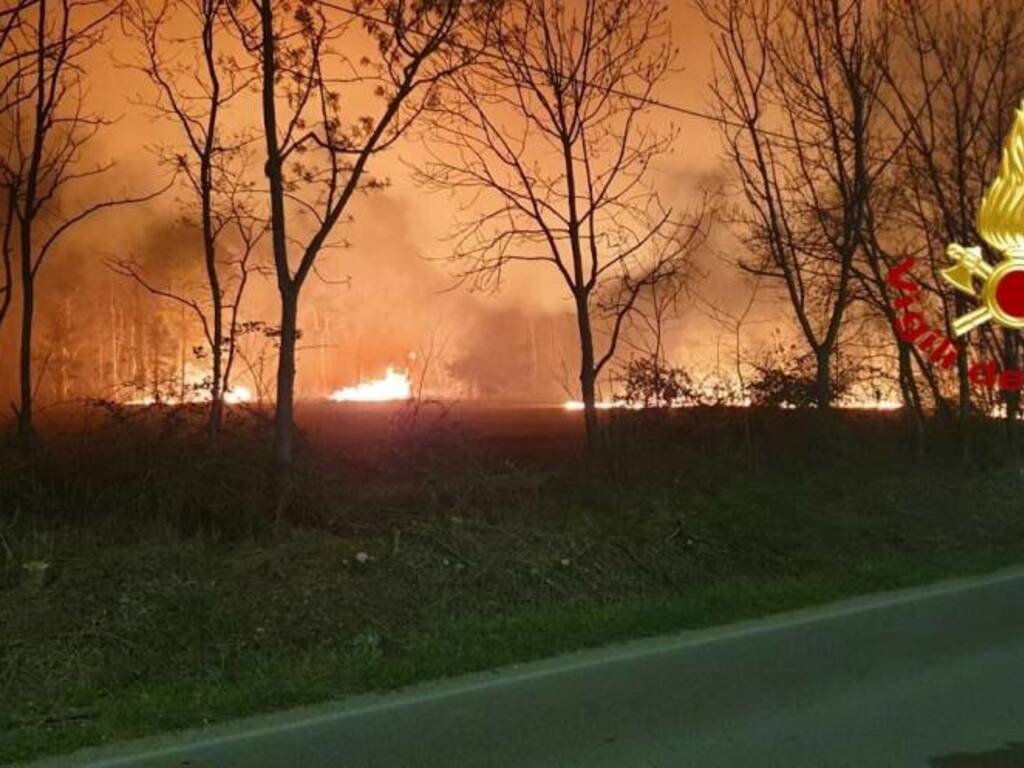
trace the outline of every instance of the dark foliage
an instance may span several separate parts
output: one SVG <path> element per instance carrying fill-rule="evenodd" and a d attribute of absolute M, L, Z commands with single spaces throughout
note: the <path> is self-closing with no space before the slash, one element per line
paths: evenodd
<path fill-rule="evenodd" d="M 751 402 L 755 407 L 804 409 L 818 407 L 817 378 L 813 357 L 809 355 L 797 357 L 783 355 L 778 352 L 764 355 L 755 365 L 756 374 L 748 385 Z M 850 389 L 850 378 L 841 372 L 832 376 L 829 380 L 830 402 L 835 403 Z"/>

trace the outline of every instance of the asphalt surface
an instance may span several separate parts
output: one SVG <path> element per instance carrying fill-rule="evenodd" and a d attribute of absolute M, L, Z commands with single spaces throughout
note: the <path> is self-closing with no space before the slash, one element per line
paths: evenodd
<path fill-rule="evenodd" d="M 709 631 L 693 632 L 564 657 L 380 697 L 361 697 L 343 704 L 280 714 L 39 764 L 99 768 L 713 768 L 820 768 L 1024 768 L 1024 570 L 850 601 L 823 608 Z"/>

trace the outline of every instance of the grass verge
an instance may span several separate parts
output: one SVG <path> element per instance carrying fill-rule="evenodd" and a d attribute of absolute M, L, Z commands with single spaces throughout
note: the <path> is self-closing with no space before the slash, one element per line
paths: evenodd
<path fill-rule="evenodd" d="M 592 646 L 775 613 L 855 595 L 989 571 L 1024 560 L 1024 530 L 1018 470 L 998 465 L 952 470 L 941 456 L 919 464 L 901 458 L 902 442 L 857 425 L 821 462 L 821 445 L 778 445 L 778 430 L 765 429 L 761 454 L 736 458 L 731 443 L 693 448 L 670 432 L 653 447 L 659 461 L 637 446 L 630 454 L 638 465 L 620 466 L 606 482 L 581 484 L 549 467 L 463 461 L 424 467 L 405 461 L 402 476 L 368 477 L 344 494 L 320 488 L 303 499 L 344 499 L 344 506 L 304 504 L 302 522 L 269 529 L 252 522 L 230 536 L 215 521 L 240 516 L 231 499 L 253 504 L 251 459 L 228 454 L 183 473 L 173 445 L 165 468 L 157 455 L 144 455 L 145 473 L 126 459 L 85 468 L 54 464 L 0 490 L 19 505 L 2 528 L 7 563 L 0 577 L 0 764 L 109 742 L 496 667 Z M 53 576 L 33 586 L 24 565 L 47 561 Z"/>

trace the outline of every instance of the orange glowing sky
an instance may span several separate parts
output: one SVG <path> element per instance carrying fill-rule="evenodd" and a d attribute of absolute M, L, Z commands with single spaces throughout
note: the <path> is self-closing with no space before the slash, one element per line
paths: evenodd
<path fill-rule="evenodd" d="M 451 267 L 440 261 L 446 254 L 445 236 L 451 232 L 453 202 L 444 196 L 426 194 L 412 183 L 405 163 L 414 163 L 420 157 L 419 138 L 413 133 L 371 168 L 376 175 L 389 177 L 393 185 L 384 192 L 359 197 L 353 209 L 355 222 L 340 234 L 353 244 L 350 250 L 325 256 L 320 272 L 332 279 L 352 278 L 347 286 L 312 281 L 303 296 L 307 311 L 303 326 L 308 347 L 300 361 L 300 388 L 332 390 L 364 377 L 382 375 L 388 365 L 402 365 L 409 353 L 423 348 L 428 336 L 458 343 L 480 323 L 521 325 L 525 318 L 568 313 L 564 287 L 554 273 L 529 267 L 512 270 L 499 295 L 484 295 L 452 290 Z M 105 47 L 94 52 L 89 63 L 90 101 L 95 111 L 119 117 L 116 125 L 95 143 L 96 154 L 116 160 L 117 168 L 107 178 L 116 192 L 155 185 L 161 171 L 155 167 L 152 147 L 178 141 L 173 125 L 156 118 L 143 104 L 152 99 L 146 79 L 126 65 L 139 59 L 139 51 L 115 27 Z M 176 247 L 166 239 L 165 223 L 176 215 L 174 197 L 168 196 L 155 203 L 94 221 L 75 240 L 74 253 L 60 254 L 49 266 L 49 279 L 68 283 L 60 290 L 72 290 L 86 274 L 91 281 L 103 258 Z M 665 200 L 680 210 L 695 205 L 703 188 L 719 185 L 723 170 L 715 125 L 707 121 L 664 110 L 657 117 L 674 123 L 683 131 L 674 153 L 656 169 L 656 183 Z M 656 97 L 673 104 L 707 112 L 711 50 L 704 22 L 686 3 L 672 3 L 673 34 L 679 46 L 682 71 L 673 75 Z M 679 362 L 708 366 L 735 355 L 734 344 L 701 313 L 690 308 L 677 323 L 670 354 Z M 699 258 L 707 276 L 696 289 L 711 302 L 727 307 L 744 305 L 749 294 L 743 278 L 727 262 L 727 235 L 719 230 Z M 249 316 L 273 319 L 275 309 L 270 281 L 250 297 Z M 774 326 L 754 323 L 744 336 L 755 341 Z M 552 379 L 551 392 L 560 387 Z"/>

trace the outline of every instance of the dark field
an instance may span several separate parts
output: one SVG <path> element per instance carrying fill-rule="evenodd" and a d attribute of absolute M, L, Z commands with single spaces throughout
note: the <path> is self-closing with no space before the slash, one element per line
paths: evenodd
<path fill-rule="evenodd" d="M 299 466 L 287 487 L 270 469 L 268 427 L 256 412 L 234 410 L 222 444 L 211 448 L 186 410 L 51 413 L 45 440 L 31 460 L 11 446 L 3 450 L 0 483 L 0 762 L 480 669 L 595 644 L 725 621 L 1024 561 L 1024 480 L 1000 424 L 976 424 L 966 458 L 956 437 L 934 423 L 922 455 L 899 413 L 701 410 L 607 414 L 611 459 L 583 462 L 579 415 L 552 408 L 453 406 L 304 406 Z"/>

